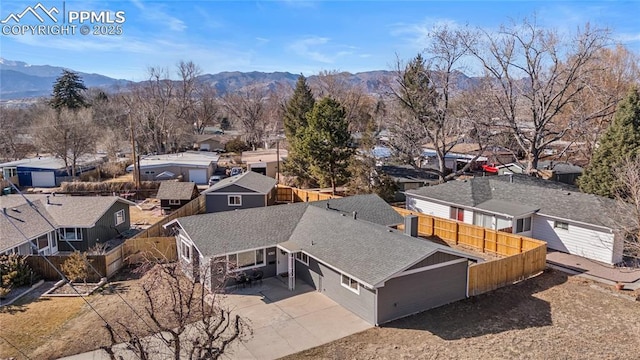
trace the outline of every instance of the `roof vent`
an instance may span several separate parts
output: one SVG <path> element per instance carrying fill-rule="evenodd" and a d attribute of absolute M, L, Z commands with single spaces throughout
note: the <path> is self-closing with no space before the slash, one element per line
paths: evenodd
<path fill-rule="evenodd" d="M 357 220 L 357 211 L 353 211 L 353 219 L 356 220 Z"/>
<path fill-rule="evenodd" d="M 48 194 L 46 197 L 46 201 L 47 205 L 48 205 L 52 204 L 50 202 L 50 197 Z"/>
<path fill-rule="evenodd" d="M 344 216 L 342 217 L 347 216 L 343 213 L 341 213 L 341 216 Z"/>
<path fill-rule="evenodd" d="M 387 232 L 391 233 L 393 231 L 391 229 L 387 229 Z"/>
<path fill-rule="evenodd" d="M 567 192 L 567 195 L 571 195 L 571 192 Z"/>

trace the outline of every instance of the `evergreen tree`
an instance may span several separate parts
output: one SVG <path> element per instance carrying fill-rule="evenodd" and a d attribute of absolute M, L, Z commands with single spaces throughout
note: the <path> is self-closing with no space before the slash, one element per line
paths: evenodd
<path fill-rule="evenodd" d="M 303 153 L 301 146 L 302 140 L 308 126 L 307 119 L 307 114 L 313 109 L 315 102 L 313 95 L 306 82 L 306 78 L 300 74 L 293 95 L 286 105 L 283 122 L 285 133 L 289 146 L 287 160 L 284 167 L 286 172 L 290 175 L 296 176 L 298 185 L 309 181 L 311 177 L 309 173 L 309 162 Z"/>
<path fill-rule="evenodd" d="M 64 108 L 73 110 L 81 108 L 88 107 L 89 105 L 83 93 L 83 91 L 87 90 L 82 80 L 77 73 L 67 70 L 63 70 L 62 76 L 58 77 L 53 87 L 52 99 L 50 101 L 50 105 L 55 109 L 59 110 Z"/>
<path fill-rule="evenodd" d="M 307 116 L 308 125 L 300 144 L 301 156 L 309 161 L 309 169 L 312 176 L 322 186 L 330 186 L 334 194 L 337 185 L 346 183 L 349 175 L 348 168 L 354 153 L 352 146 L 352 141 L 344 108 L 334 99 L 327 97 L 314 105 L 313 109 Z"/>
<path fill-rule="evenodd" d="M 599 145 L 583 175 L 578 180 L 578 184 L 581 190 L 585 192 L 608 197 L 614 197 L 618 189 L 615 174 L 623 164 L 625 159 L 640 154 L 640 95 L 637 89 L 632 89 L 625 98 L 619 104 L 613 121 L 607 129 L 600 140 Z"/>

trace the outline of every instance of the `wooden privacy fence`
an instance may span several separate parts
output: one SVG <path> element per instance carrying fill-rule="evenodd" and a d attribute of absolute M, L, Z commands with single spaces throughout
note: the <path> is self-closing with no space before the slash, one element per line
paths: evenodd
<path fill-rule="evenodd" d="M 167 235 L 167 233 L 163 227 L 167 223 L 177 218 L 204 213 L 206 210 L 206 196 L 202 194 L 196 198 L 157 222 L 148 228 L 135 235 L 133 238 L 148 238 L 163 237 Z"/>
<path fill-rule="evenodd" d="M 277 190 L 277 194 L 276 201 L 281 202 L 305 202 L 327 200 L 337 198 L 341 198 L 341 196 L 323 193 L 319 191 L 315 190 L 306 190 L 280 185 L 278 185 Z"/>
<path fill-rule="evenodd" d="M 504 258 L 480 263 L 472 264 L 469 268 L 468 296 L 473 296 L 499 288 L 527 278 L 536 274 L 545 269 L 546 265 L 546 242 L 526 237 L 485 228 L 448 219 L 440 218 L 407 210 L 402 208 L 393 207 L 401 216 L 414 215 L 418 216 L 418 234 L 426 237 L 435 236 L 448 243 L 468 246 L 481 252 L 488 252 L 504 256 Z"/>
<path fill-rule="evenodd" d="M 150 237 L 148 238 L 135 238 L 129 239 L 122 245 L 123 261 L 126 264 L 134 264 L 146 261 L 150 261 L 169 262 L 177 260 L 177 254 L 176 237 Z"/>
<path fill-rule="evenodd" d="M 54 255 L 46 256 L 47 260 L 41 256 L 35 255 L 28 255 L 26 260 L 31 269 L 43 279 L 49 281 L 61 280 L 61 277 L 58 271 L 64 273 L 62 270 L 62 266 L 69 257 L 69 255 Z M 92 282 L 96 282 L 100 280 L 100 278 L 107 277 L 108 271 L 107 260 L 106 255 L 89 255 L 87 257 L 89 262 L 98 273 L 97 275 L 90 267 L 88 271 L 88 281 Z M 50 261 L 53 266 L 53 268 L 49 263 Z"/>

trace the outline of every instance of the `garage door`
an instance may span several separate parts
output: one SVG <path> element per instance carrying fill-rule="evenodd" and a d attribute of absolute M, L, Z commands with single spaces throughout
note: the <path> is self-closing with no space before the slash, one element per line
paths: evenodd
<path fill-rule="evenodd" d="M 457 301 L 466 298 L 467 280 L 467 261 L 455 264 L 394 278 L 386 282 L 384 286 L 378 289 L 378 324 Z"/>
<path fill-rule="evenodd" d="M 200 143 L 200 150 L 201 150 L 205 151 L 204 150 L 208 151 L 212 149 L 210 149 L 210 144 L 206 143 L 202 143 L 201 145 Z"/>
<path fill-rule="evenodd" d="M 207 173 L 206 169 L 190 169 L 189 172 L 189 181 L 194 182 L 197 184 L 207 184 L 208 180 L 207 177 Z"/>
<path fill-rule="evenodd" d="M 56 187 L 55 181 L 55 177 L 54 172 L 50 171 L 46 171 L 40 172 L 36 171 L 31 173 L 32 187 Z"/>

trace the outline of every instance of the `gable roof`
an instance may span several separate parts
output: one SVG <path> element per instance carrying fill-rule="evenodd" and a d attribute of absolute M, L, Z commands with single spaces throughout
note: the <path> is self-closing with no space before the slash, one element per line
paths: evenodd
<path fill-rule="evenodd" d="M 512 174 L 453 181 L 438 185 L 406 191 L 406 196 L 420 198 L 431 199 L 457 205 L 482 209 L 514 216 L 522 215 L 527 211 L 558 218 L 612 228 L 614 224 L 611 219 L 616 202 L 610 199 L 580 192 L 576 187 L 562 183 L 541 179 L 526 175 Z"/>
<path fill-rule="evenodd" d="M 117 201 L 128 205 L 135 205 L 135 203 L 116 196 L 57 196 L 41 194 L 24 194 L 29 201 L 39 201 L 43 205 L 43 209 L 51 216 L 60 227 L 80 227 L 85 228 L 92 227 Z M 25 200 L 21 195 L 13 194 L 11 195 L 0 196 L 0 207 L 12 207 L 25 204 Z M 49 200 L 47 203 L 47 196 Z"/>
<path fill-rule="evenodd" d="M 197 194 L 198 191 L 196 183 L 189 182 L 163 181 L 160 185 L 156 198 L 163 200 L 189 200 L 193 198 L 194 190 Z"/>
<path fill-rule="evenodd" d="M 245 173 L 223 179 L 211 187 L 204 191 L 204 193 L 214 193 L 232 185 L 236 185 L 244 188 L 253 193 L 266 194 L 272 191 L 272 189 L 277 185 L 277 180 L 252 171 L 247 171 Z"/>
<path fill-rule="evenodd" d="M 57 225 L 55 221 L 45 209 L 41 202 L 37 200 L 33 202 L 33 207 L 25 203 L 9 207 L 2 207 L 0 215 L 0 253 L 23 244 L 29 240 L 33 239 L 53 231 Z"/>
<path fill-rule="evenodd" d="M 329 200 L 330 208 L 326 207 L 326 202 L 299 203 L 190 216 L 175 220 L 204 256 L 214 256 L 283 244 L 289 249 L 296 248 L 350 275 L 367 284 L 374 286 L 437 251 L 442 251 L 465 257 L 471 256 L 428 241 L 407 236 L 386 226 L 402 222 L 402 217 L 376 195 L 358 195 L 351 197 Z M 359 204 L 357 219 L 353 219 L 351 212 Z M 382 202 L 387 207 L 383 212 Z M 391 216 L 392 211 L 397 217 Z"/>

